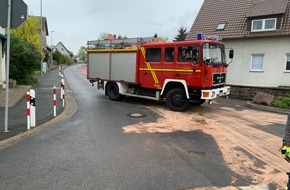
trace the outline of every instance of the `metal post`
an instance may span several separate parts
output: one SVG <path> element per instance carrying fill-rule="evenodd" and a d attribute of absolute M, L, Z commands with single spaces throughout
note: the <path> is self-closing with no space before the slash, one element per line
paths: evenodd
<path fill-rule="evenodd" d="M 61 77 L 61 72 L 62 74 L 61 67 L 61 66 L 59 66 L 59 77 Z"/>
<path fill-rule="evenodd" d="M 54 50 L 53 45 L 53 32 L 54 32 L 56 31 L 51 31 L 51 68 L 52 70 L 53 62 L 53 48 Z"/>
<path fill-rule="evenodd" d="M 61 78 L 61 83 L 60 94 L 60 98 L 62 101 L 63 97 L 63 74 L 61 74 L 60 78 L 61 76 L 60 80 Z"/>
<path fill-rule="evenodd" d="M 6 76 L 6 88 L 5 105 L 5 121 L 4 132 L 9 132 L 8 127 L 8 112 L 9 94 L 9 76 L 10 58 L 10 38 L 11 20 L 11 0 L 8 0 L 8 10 L 7 27 L 7 57 Z"/>
<path fill-rule="evenodd" d="M 61 93 L 62 105 L 64 109 L 65 106 L 65 85 L 64 78 L 62 78 L 61 81 L 61 89 L 62 95 Z"/>
<path fill-rule="evenodd" d="M 56 117 L 56 88 L 54 85 L 53 90 L 53 109 L 54 111 L 53 116 Z"/>
<path fill-rule="evenodd" d="M 40 49 L 41 57 L 43 53 L 42 44 L 42 35 L 43 31 L 42 16 L 42 0 L 40 0 Z M 43 67 L 42 62 L 42 58 L 41 59 L 40 65 L 41 67 L 41 73 L 42 75 Z"/>
<path fill-rule="evenodd" d="M 36 100 L 35 97 L 36 99 L 35 94 L 35 90 L 32 89 L 29 91 L 30 95 L 30 126 L 32 127 L 36 127 L 36 111 L 35 107 L 36 103 L 35 105 Z"/>
<path fill-rule="evenodd" d="M 30 104 L 30 95 L 29 91 L 27 91 L 26 96 L 26 103 L 27 101 L 26 106 L 26 108 L 27 112 L 26 110 L 27 122 L 27 130 L 30 130 L 31 124 L 31 119 Z"/>

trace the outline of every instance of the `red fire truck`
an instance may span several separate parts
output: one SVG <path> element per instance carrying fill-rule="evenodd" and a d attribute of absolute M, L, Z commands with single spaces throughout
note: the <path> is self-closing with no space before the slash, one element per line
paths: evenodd
<path fill-rule="evenodd" d="M 218 97 L 223 96 L 227 97 L 230 93 L 230 87 L 226 85 L 226 77 L 227 67 L 225 51 L 225 46 L 218 37 L 205 39 L 203 35 L 198 35 L 198 39 L 193 41 L 154 43 L 154 38 L 132 38 L 116 40 L 104 40 L 88 41 L 87 56 L 88 80 L 93 84 L 97 81 L 97 88 L 105 90 L 105 95 L 112 100 L 120 100 L 125 96 L 137 97 L 161 101 L 165 101 L 167 106 L 172 110 L 177 111 L 185 111 L 189 104 L 196 105 L 201 105 L 207 100 L 212 100 Z M 229 50 L 229 58 L 233 59 L 233 50 Z"/>

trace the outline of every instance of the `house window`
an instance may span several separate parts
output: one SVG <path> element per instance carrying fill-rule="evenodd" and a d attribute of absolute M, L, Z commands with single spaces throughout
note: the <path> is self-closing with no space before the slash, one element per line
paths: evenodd
<path fill-rule="evenodd" d="M 149 48 L 147 49 L 146 50 L 146 61 L 149 62 L 160 62 L 161 54 L 161 48 Z"/>
<path fill-rule="evenodd" d="M 276 28 L 277 19 L 275 18 L 270 18 L 272 19 L 267 19 L 253 20 L 252 23 L 251 31 L 253 32 L 264 31 L 268 31 L 275 30 Z"/>
<path fill-rule="evenodd" d="M 287 54 L 286 57 L 286 64 L 285 71 L 290 72 L 290 54 Z"/>
<path fill-rule="evenodd" d="M 217 30 L 224 30 L 226 25 L 225 23 L 222 23 L 218 24 L 218 25 L 216 29 Z"/>
<path fill-rule="evenodd" d="M 253 54 L 252 56 L 251 67 L 251 71 L 263 71 L 264 59 L 264 54 Z"/>

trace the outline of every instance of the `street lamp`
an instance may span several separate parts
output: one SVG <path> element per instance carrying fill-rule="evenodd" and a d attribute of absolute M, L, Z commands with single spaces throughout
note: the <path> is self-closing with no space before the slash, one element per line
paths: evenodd
<path fill-rule="evenodd" d="M 53 45 L 53 40 L 52 42 L 53 38 L 53 32 L 54 32 L 56 31 L 51 31 L 51 69 L 53 65 L 53 48 L 54 50 Z"/>

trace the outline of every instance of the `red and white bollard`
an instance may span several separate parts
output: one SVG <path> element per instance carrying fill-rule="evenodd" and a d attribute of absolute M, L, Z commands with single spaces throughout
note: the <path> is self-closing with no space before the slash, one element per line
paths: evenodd
<path fill-rule="evenodd" d="M 35 90 L 32 89 L 29 91 L 30 95 L 30 125 L 31 127 L 35 127 L 36 125 L 36 117 L 35 102 Z"/>
<path fill-rule="evenodd" d="M 65 85 L 63 77 L 63 76 L 62 74 L 61 83 L 61 97 L 63 109 L 65 106 Z"/>
<path fill-rule="evenodd" d="M 53 107 L 54 113 L 54 117 L 56 117 L 56 88 L 54 85 L 53 90 Z"/>
<path fill-rule="evenodd" d="M 61 77 L 62 71 L 62 69 L 60 65 L 59 67 L 59 77 Z"/>
<path fill-rule="evenodd" d="M 27 90 L 26 96 L 26 100 L 27 104 L 26 109 L 27 107 L 26 111 L 27 119 L 27 130 L 30 130 L 30 94 Z"/>

